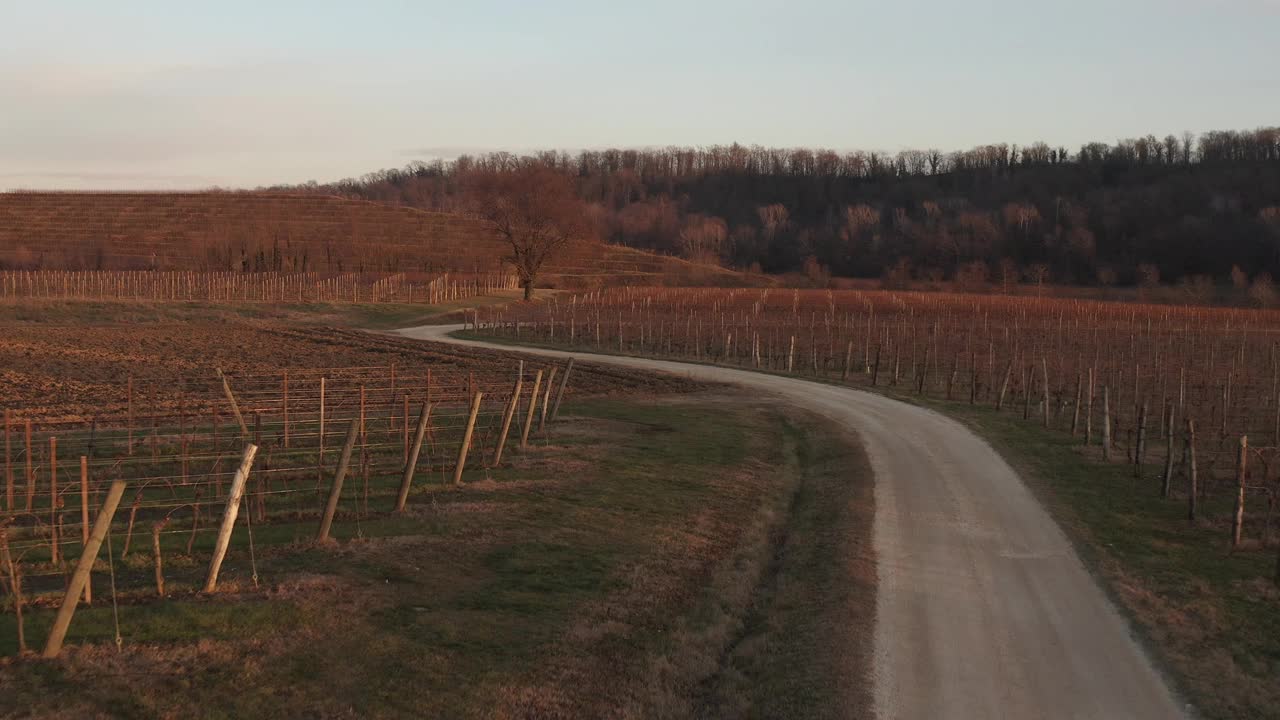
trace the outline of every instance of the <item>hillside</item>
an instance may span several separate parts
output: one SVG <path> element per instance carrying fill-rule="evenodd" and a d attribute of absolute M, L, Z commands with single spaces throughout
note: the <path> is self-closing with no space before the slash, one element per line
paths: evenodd
<path fill-rule="evenodd" d="M 0 269 L 83 270 L 164 270 L 346 273 L 491 273 L 501 271 L 504 248 L 482 221 L 462 215 L 424 211 L 360 200 L 309 194 L 230 192 L 182 193 L 19 193 L 0 193 Z M 605 283 L 744 283 L 741 275 L 628 248 L 583 241 L 571 246 L 547 270 L 542 284 L 577 286 Z"/>
<path fill-rule="evenodd" d="M 1280 127 L 1158 138 L 1151 136 L 1082 146 L 1077 152 L 1040 143 L 1023 146 L 1003 142 L 951 153 L 932 150 L 839 153 L 822 149 L 725 146 L 704 148 L 610 149 L 572 154 L 548 152 L 516 160 L 502 153 L 383 171 L 321 187 L 325 192 L 428 209 L 443 209 L 466 202 L 467 178 L 477 172 L 504 171 L 525 161 L 552 165 L 573 179 L 581 200 L 591 206 L 606 241 L 685 257 L 714 258 L 728 266 L 778 273 L 804 272 L 816 277 L 885 278 L 900 286 L 910 281 L 954 281 L 968 286 L 1025 281 L 1110 287 L 1184 282 L 1196 287 L 1261 280 L 1267 286 L 1280 270 Z"/>

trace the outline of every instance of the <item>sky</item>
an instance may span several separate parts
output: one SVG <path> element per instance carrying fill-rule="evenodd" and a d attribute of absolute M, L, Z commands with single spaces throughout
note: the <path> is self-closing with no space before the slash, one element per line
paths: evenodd
<path fill-rule="evenodd" d="M 741 143 L 893 151 L 909 147 L 954 150 L 990 142 L 1047 142 L 1074 150 L 1087 141 L 1280 124 L 1280 0 L 1000 0 L 953 2 L 914 0 L 691 0 L 620 3 L 607 0 L 313 1 L 0 0 L 0 188 L 183 189 L 329 181 L 406 163 L 469 152 Z"/>

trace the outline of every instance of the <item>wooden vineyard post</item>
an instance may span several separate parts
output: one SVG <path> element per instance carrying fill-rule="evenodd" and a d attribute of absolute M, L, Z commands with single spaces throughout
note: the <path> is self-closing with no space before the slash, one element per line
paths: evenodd
<path fill-rule="evenodd" d="M 1050 404 L 1049 381 L 1047 366 L 1047 359 L 1042 357 L 1042 393 L 1043 425 L 1046 429 L 1050 427 Z"/>
<path fill-rule="evenodd" d="M 1145 451 L 1147 424 L 1148 405 L 1144 402 L 1140 408 L 1138 419 L 1138 424 L 1136 442 L 1134 449 L 1134 477 L 1137 478 L 1141 477 Z"/>
<path fill-rule="evenodd" d="M 476 391 L 474 395 L 469 416 L 461 443 L 452 481 L 455 486 L 461 485 L 463 473 L 482 399 L 484 393 Z M 545 404 L 544 406 L 544 418 L 545 416 Z"/>
<path fill-rule="evenodd" d="M 127 380 L 127 454 L 132 457 L 134 444 L 133 441 L 134 422 L 133 403 L 133 379 L 130 375 Z"/>
<path fill-rule="evenodd" d="M 1094 391 L 1094 371 L 1092 367 L 1088 370 L 1088 388 L 1086 401 L 1085 424 L 1085 445 L 1091 445 L 1093 440 L 1093 413 Z"/>
<path fill-rule="evenodd" d="M 58 525 L 57 519 L 58 501 L 57 474 L 57 437 L 49 437 L 50 501 L 50 540 L 51 562 L 56 566 L 60 561 Z"/>
<path fill-rule="evenodd" d="M 401 483 L 394 510 L 399 513 L 404 510 L 423 442 L 425 438 L 432 408 L 431 404 L 424 401 L 415 433 L 413 442 L 406 461 Z"/>
<path fill-rule="evenodd" d="M 1103 456 L 1104 460 L 1109 460 L 1111 451 L 1111 431 L 1109 395 L 1109 391 L 1108 386 L 1104 385 L 1102 389 L 1103 393 L 1103 415 L 1102 440 Z"/>
<path fill-rule="evenodd" d="M 290 424 L 289 401 L 289 381 L 288 370 L 283 371 L 282 388 L 283 437 L 282 442 L 284 448 L 290 448 Z"/>
<path fill-rule="evenodd" d="M 154 572 L 157 594 L 158 597 L 162 598 L 166 597 L 163 570 L 163 564 L 160 537 L 164 527 L 168 524 L 168 519 L 166 518 L 154 524 L 152 531 L 152 543 Z"/>
<path fill-rule="evenodd" d="M 997 413 L 1002 410 L 1008 388 L 1011 378 L 1013 360 L 1008 363 L 997 397 L 996 408 Z"/>
<path fill-rule="evenodd" d="M 1195 447 L 1195 424 L 1192 419 L 1186 418 L 1186 446 L 1188 489 L 1188 521 L 1193 524 L 1196 520 L 1198 495 L 1198 483 Z"/>
<path fill-rule="evenodd" d="M 1075 397 L 1073 405 L 1073 412 L 1071 424 L 1071 435 L 1073 438 L 1077 436 L 1080 416 L 1080 408 L 1082 397 L 1082 383 L 1080 374 L 1078 372 L 1075 393 Z"/>
<path fill-rule="evenodd" d="M 242 438 L 247 440 L 250 434 L 246 423 L 242 415 L 228 380 L 220 369 L 215 370 L 221 382 L 224 394 L 232 410 L 232 412 L 241 430 Z"/>
<path fill-rule="evenodd" d="M 319 449 L 318 464 L 323 468 L 325 456 L 325 427 L 326 423 L 325 410 L 325 402 L 326 378 L 320 377 L 319 404 Z"/>
<path fill-rule="evenodd" d="M 90 530 L 88 482 L 88 460 L 87 456 L 80 456 L 80 493 L 81 515 L 81 531 L 82 547 L 88 544 Z M 87 605 L 92 603 L 92 583 L 87 581 L 85 586 L 84 601 Z"/>
<path fill-rule="evenodd" d="M 343 483 L 348 470 L 352 452 L 359 434 L 360 426 L 360 421 L 356 416 L 352 421 L 347 433 L 336 470 L 329 497 L 320 523 L 316 538 L 317 542 L 327 542 L 330 538 L 330 531 L 333 519 L 340 499 Z"/>
<path fill-rule="evenodd" d="M 7 526 L 0 524 L 0 557 L 3 561 L 9 587 L 15 611 L 16 631 L 19 652 L 24 654 L 27 650 L 23 612 L 23 601 L 21 589 L 21 579 L 14 563 L 10 551 Z"/>
<path fill-rule="evenodd" d="M 5 459 L 5 484 L 6 510 L 11 513 L 15 511 L 15 493 L 12 463 L 11 434 L 11 411 L 7 409 L 4 411 Z"/>
<path fill-rule="evenodd" d="M 240 464 L 233 478 L 219 531 L 216 539 L 214 552 L 203 591 L 210 594 L 216 590 L 217 580 L 221 565 L 225 557 L 237 517 L 249 474 L 259 447 L 252 443 L 246 443 Z"/>
<path fill-rule="evenodd" d="M 793 372 L 795 348 L 795 336 L 791 334 L 787 360 L 787 373 L 790 374 Z"/>
<path fill-rule="evenodd" d="M 1237 491 L 1233 515 L 1231 549 L 1237 549 L 1241 543 L 1245 504 L 1245 491 L 1248 442 L 1247 436 L 1242 435 L 1239 442 L 1239 448 L 1237 461 L 1236 474 Z"/>
<path fill-rule="evenodd" d="M 847 381 L 849 375 L 853 349 L 853 341 L 849 340 L 847 344 L 845 357 L 841 377 L 841 381 Z"/>
<path fill-rule="evenodd" d="M 559 368 L 553 366 L 550 370 L 543 392 L 542 404 L 540 409 L 538 431 L 542 432 L 545 426 L 547 418 L 552 389 Z"/>
<path fill-rule="evenodd" d="M 514 386 L 511 400 L 504 414 L 493 461 L 494 466 L 500 465 L 509 433 L 513 418 L 518 410 L 519 399 L 522 387 L 523 360 L 521 363 L 521 370 L 518 374 Z"/>
<path fill-rule="evenodd" d="M 557 389 L 550 413 L 553 422 L 557 419 L 560 406 L 570 375 L 574 365 L 574 359 L 570 358 Z"/>
<path fill-rule="evenodd" d="M 1174 421 L 1174 406 L 1168 402 L 1165 414 L 1166 418 L 1166 438 L 1167 448 L 1164 471 L 1162 481 L 1162 497 L 1166 499 L 1170 498 L 1174 463 L 1174 448 L 1175 444 Z"/>
<path fill-rule="evenodd" d="M 539 369 L 535 375 L 535 381 L 532 390 L 529 405 L 522 429 L 520 447 L 523 449 L 527 447 L 528 439 L 532 425 L 536 407 L 539 390 L 541 386 L 543 371 Z"/>
<path fill-rule="evenodd" d="M 881 351 L 881 345 L 876 346 L 874 363 L 872 373 L 872 380 L 871 384 L 873 388 L 877 386 L 880 367 Z"/>
<path fill-rule="evenodd" d="M 116 479 L 112 484 L 100 509 L 88 542 L 82 553 L 52 627 L 42 655 L 46 659 L 54 658 L 59 654 L 79 599 L 82 595 L 102 543 L 107 534 L 125 488 L 125 481 Z"/>

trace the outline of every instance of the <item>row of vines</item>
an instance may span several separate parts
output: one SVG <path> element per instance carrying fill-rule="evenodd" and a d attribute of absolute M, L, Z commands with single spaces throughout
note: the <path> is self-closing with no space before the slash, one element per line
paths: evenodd
<path fill-rule="evenodd" d="M 1219 525 L 1232 552 L 1256 552 L 1277 543 L 1276 511 L 1280 493 L 1280 312 L 1231 309 L 1115 304 L 1065 299 L 874 291 L 616 288 L 564 298 L 550 303 L 486 310 L 472 317 L 480 333 L 527 342 L 721 364 L 973 404 L 985 404 L 1071 434 L 1103 460 L 1133 464 L 1135 477 L 1153 479 L 1153 494 L 1184 503 L 1191 523 Z"/>
<path fill-rule="evenodd" d="M 131 300 L 265 303 L 440 303 L 516 289 L 519 283 L 513 274 L 491 273 L 470 274 L 269 272 L 125 271 L 0 271 L 0 300 L 52 299 L 61 300 Z"/>
<path fill-rule="evenodd" d="M 77 602 L 151 602 L 167 596 L 214 592 L 223 587 L 259 587 L 258 565 L 263 550 L 379 532 L 378 528 L 439 491 L 461 486 L 476 473 L 487 474 L 517 452 L 547 437 L 568 384 L 573 365 L 526 368 L 523 361 L 508 374 L 445 368 L 391 366 L 295 370 L 276 374 L 192 378 L 176 388 L 135 388 L 132 379 L 123 386 L 119 403 L 91 420 L 5 410 L 2 511 L 0 515 L 0 580 L 17 623 L 18 650 L 26 650 L 23 606 L 58 606 L 69 622 Z M 44 653 L 55 656 L 61 643 L 56 621 Z"/>

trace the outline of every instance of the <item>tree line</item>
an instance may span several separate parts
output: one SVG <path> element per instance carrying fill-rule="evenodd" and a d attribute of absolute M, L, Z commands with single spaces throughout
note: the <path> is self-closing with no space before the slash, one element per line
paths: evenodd
<path fill-rule="evenodd" d="M 739 268 L 775 273 L 801 273 L 817 280 L 830 276 L 883 278 L 888 284 L 925 280 L 962 284 L 1031 281 L 1104 286 L 1178 283 L 1200 289 L 1226 283 L 1266 283 L 1280 271 L 1280 127 L 1143 137 L 1083 145 L 1074 152 L 1044 143 L 986 145 L 962 151 L 906 150 L 894 153 L 732 145 L 703 148 L 613 149 L 573 153 L 549 151 L 526 156 L 497 153 L 410 165 L 328 184 L 287 187 L 444 211 L 466 211 L 476 205 L 470 195 L 474 176 L 511 173 L 533 164 L 561 173 L 572 182 L 588 225 L 601 240 Z"/>

